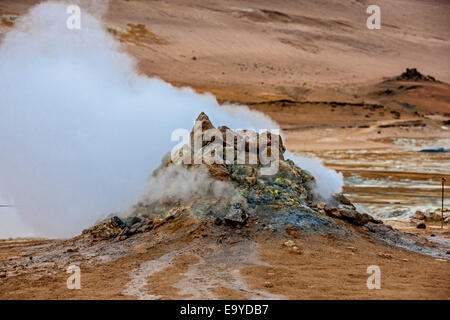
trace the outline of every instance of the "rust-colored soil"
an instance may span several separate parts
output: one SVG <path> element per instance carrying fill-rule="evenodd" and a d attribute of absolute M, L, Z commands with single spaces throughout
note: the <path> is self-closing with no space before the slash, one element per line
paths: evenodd
<path fill-rule="evenodd" d="M 266 234 L 255 238 L 258 248 L 256 253 L 260 262 L 239 267 L 237 276 L 248 286 L 246 290 L 233 288 L 233 283 L 225 280 L 218 285 L 213 275 L 221 268 L 221 264 L 209 265 L 204 271 L 206 276 L 200 280 L 214 298 L 233 299 L 248 299 L 251 294 L 265 292 L 273 297 L 292 299 L 448 299 L 450 295 L 449 271 L 448 260 L 438 259 L 389 246 L 379 240 L 373 240 L 363 233 L 350 240 L 342 240 L 324 236 L 307 237 L 299 234 L 281 237 Z M 37 272 L 31 269 L 20 275 L 0 279 L 0 299 L 133 299 L 137 297 L 123 294 L 132 277 L 132 272 L 143 263 L 160 259 L 163 255 L 192 246 L 193 251 L 179 255 L 165 264 L 162 269 L 146 277 L 144 287 L 147 294 L 158 299 L 188 299 L 195 295 L 198 288 L 194 285 L 190 288 L 191 294 L 182 294 L 179 284 L 190 275 L 189 269 L 196 266 L 200 259 L 207 258 L 202 248 L 214 244 L 218 241 L 217 234 L 198 240 L 191 236 L 164 243 L 132 241 L 139 244 L 137 251 L 110 262 L 92 266 L 87 262 L 80 265 L 82 276 L 82 290 L 68 290 L 66 284 L 67 275 L 64 268 L 57 268 L 57 274 L 48 275 L 49 269 L 45 268 Z M 365 284 L 369 276 L 366 272 L 369 265 L 378 265 L 381 271 L 381 290 L 369 290 Z M 10 248 L 2 244 L 2 256 L 0 263 L 4 262 L 8 255 L 20 253 L 16 248 Z M 300 253 L 293 252 L 282 244 L 289 239 L 293 240 L 300 249 Z M 232 248 L 241 242 L 247 242 L 246 238 L 239 238 L 225 245 Z M 31 240 L 27 246 L 31 249 L 34 245 Z"/>

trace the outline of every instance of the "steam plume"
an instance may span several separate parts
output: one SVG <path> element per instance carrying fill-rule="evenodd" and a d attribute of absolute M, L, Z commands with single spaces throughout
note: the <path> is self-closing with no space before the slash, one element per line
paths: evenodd
<path fill-rule="evenodd" d="M 254 112 L 243 106 L 219 106 L 213 95 L 196 93 L 188 88 L 178 89 L 159 79 L 146 77 L 137 73 L 134 62 L 111 36 L 105 32 L 99 20 L 82 10 L 82 30 L 69 30 L 66 26 L 66 4 L 50 2 L 37 5 L 5 36 L 0 48 L 0 194 L 4 199 L 12 199 L 22 220 L 31 226 L 37 235 L 63 237 L 74 235 L 110 212 L 123 211 L 134 203 L 145 187 L 148 174 L 157 167 L 162 156 L 177 143 L 170 141 L 171 132 L 177 128 L 191 128 L 194 120 L 201 111 L 206 112 L 214 123 L 225 124 L 233 128 L 273 129 L 277 125 L 261 113 Z"/>

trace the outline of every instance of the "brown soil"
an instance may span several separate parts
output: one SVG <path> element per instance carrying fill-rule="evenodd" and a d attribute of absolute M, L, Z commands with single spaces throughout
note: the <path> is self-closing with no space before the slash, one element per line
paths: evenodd
<path fill-rule="evenodd" d="M 363 234 L 351 240 L 344 240 L 319 236 L 311 238 L 300 235 L 284 238 L 265 235 L 258 236 L 256 240 L 259 248 L 257 254 L 263 263 L 251 264 L 238 268 L 238 276 L 247 283 L 247 289 L 235 289 L 232 282 L 222 281 L 216 286 L 213 278 L 203 278 L 202 282 L 207 285 L 212 298 L 237 299 L 247 299 L 256 292 L 266 292 L 275 296 L 291 299 L 449 299 L 450 292 L 448 260 L 437 259 L 392 247 Z M 47 275 L 48 269 L 37 272 L 28 272 L 18 276 L 0 279 L 0 299 L 132 299 L 137 297 L 125 295 L 124 291 L 132 277 L 131 273 L 143 263 L 157 259 L 170 252 L 182 250 L 191 245 L 196 255 L 185 253 L 170 261 L 161 270 L 146 277 L 145 293 L 159 299 L 190 299 L 191 295 L 181 293 L 180 282 L 189 276 L 189 268 L 195 266 L 200 260 L 208 256 L 202 255 L 202 247 L 217 243 L 214 235 L 196 244 L 194 239 L 177 240 L 162 245 L 149 242 L 140 243 L 139 251 L 110 262 L 93 266 L 81 263 L 82 286 L 81 290 L 67 290 L 66 285 L 67 274 L 60 267 L 55 275 Z M 381 290 L 367 290 L 366 281 L 369 276 L 366 272 L 369 265 L 378 265 L 381 270 Z M 300 254 L 291 251 L 282 244 L 288 239 L 292 239 L 301 250 Z M 218 264 L 209 266 L 204 270 L 205 274 L 214 274 L 222 267 Z M 17 250 L 2 246 L 2 251 L 6 260 L 6 253 L 17 254 Z M 190 290 L 195 296 L 197 289 L 194 285 Z M 27 248 L 33 248 L 33 241 L 29 241 Z M 231 247 L 237 244 L 226 244 Z"/>
<path fill-rule="evenodd" d="M 261 257 L 265 261 L 278 261 L 277 266 L 263 267 L 246 267 L 242 272 L 251 284 L 257 288 L 264 288 L 265 282 L 269 281 L 274 285 L 268 291 L 285 295 L 290 299 L 441 299 L 448 299 L 450 295 L 448 261 L 439 261 L 420 255 L 384 246 L 366 239 L 358 239 L 343 242 L 325 239 L 315 243 L 310 241 L 298 241 L 303 251 L 301 255 L 286 252 L 280 245 L 269 240 L 262 241 Z M 381 290 L 367 290 L 366 281 L 369 276 L 366 272 L 369 265 L 376 265 L 380 267 L 381 273 Z"/>

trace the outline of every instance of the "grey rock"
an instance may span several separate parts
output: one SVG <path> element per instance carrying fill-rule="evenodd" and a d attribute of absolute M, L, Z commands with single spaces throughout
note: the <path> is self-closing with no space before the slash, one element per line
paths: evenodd
<path fill-rule="evenodd" d="M 140 218 L 135 216 L 130 216 L 132 217 L 127 217 L 124 222 L 127 227 L 130 228 L 137 223 L 141 222 L 141 219 Z"/>
<path fill-rule="evenodd" d="M 243 225 L 246 221 L 248 217 L 248 215 L 240 203 L 237 203 L 233 205 L 231 209 L 227 214 L 224 219 L 227 224 L 232 226 Z"/>
<path fill-rule="evenodd" d="M 111 223 L 115 226 L 119 227 L 119 228 L 123 229 L 126 225 L 119 217 L 115 216 L 111 218 Z"/>
<path fill-rule="evenodd" d="M 220 217 L 216 217 L 214 221 L 214 224 L 219 226 L 222 225 L 223 221 Z"/>

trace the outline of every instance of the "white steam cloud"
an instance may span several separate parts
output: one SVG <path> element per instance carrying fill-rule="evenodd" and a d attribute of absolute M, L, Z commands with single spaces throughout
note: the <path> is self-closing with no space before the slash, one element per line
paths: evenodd
<path fill-rule="evenodd" d="M 344 183 L 342 174 L 335 171 L 324 166 L 321 159 L 300 157 L 289 152 L 286 152 L 284 156 L 292 160 L 300 167 L 310 172 L 315 178 L 316 185 L 314 192 L 317 199 L 325 200 L 326 201 L 330 199 L 334 193 L 341 192 Z"/>
<path fill-rule="evenodd" d="M 181 202 L 179 203 L 189 202 L 195 199 L 209 199 L 213 198 L 218 199 L 228 199 L 232 202 L 241 201 L 242 197 L 236 188 L 228 181 L 220 181 L 212 178 L 209 173 L 206 167 L 199 167 L 192 170 L 180 165 L 172 165 L 155 172 L 149 179 L 149 183 L 146 190 L 140 199 L 141 203 L 152 204 L 159 201 L 163 203 L 168 202 L 168 203 Z"/>
<path fill-rule="evenodd" d="M 110 212 L 124 211 L 137 200 L 146 186 L 148 174 L 157 167 L 163 155 L 177 143 L 169 141 L 172 131 L 177 128 L 191 128 L 197 115 L 203 110 L 215 124 L 224 124 L 233 128 L 273 129 L 278 126 L 261 113 L 253 112 L 242 106 L 220 106 L 212 95 L 197 94 L 189 88 L 178 89 L 163 81 L 138 74 L 133 61 L 103 28 L 100 21 L 83 10 L 81 30 L 69 30 L 66 26 L 67 4 L 49 2 L 36 6 L 5 36 L 0 47 L 0 197 L 13 201 L 22 220 L 34 229 L 35 235 L 64 237 L 76 234 Z"/>

